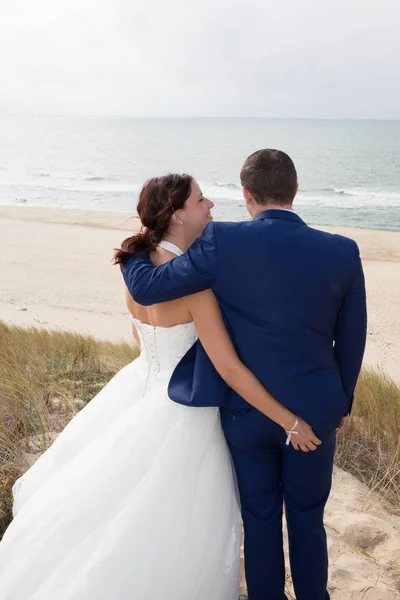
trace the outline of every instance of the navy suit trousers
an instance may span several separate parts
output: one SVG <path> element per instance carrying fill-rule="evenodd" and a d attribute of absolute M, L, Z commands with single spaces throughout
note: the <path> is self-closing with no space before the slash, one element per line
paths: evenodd
<path fill-rule="evenodd" d="M 335 431 L 326 436 L 317 450 L 305 453 L 285 444 L 286 438 L 283 429 L 254 409 L 221 409 L 221 422 L 232 456 L 236 472 L 240 494 L 245 535 L 245 568 L 249 600 L 285 600 L 285 571 L 282 541 L 282 514 L 284 505 L 288 531 L 291 572 L 297 600 L 330 600 L 327 592 L 328 562 L 326 535 L 323 523 L 324 508 L 330 492 L 336 436 Z"/>

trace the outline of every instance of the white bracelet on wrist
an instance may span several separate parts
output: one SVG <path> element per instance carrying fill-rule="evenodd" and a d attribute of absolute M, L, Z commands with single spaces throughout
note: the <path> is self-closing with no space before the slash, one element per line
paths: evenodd
<path fill-rule="evenodd" d="M 295 430 L 295 429 L 299 423 L 299 418 L 298 420 L 297 416 L 295 422 L 293 426 L 290 430 L 285 430 L 287 434 L 286 444 L 287 446 L 290 444 L 292 435 L 299 435 L 299 432 Z"/>

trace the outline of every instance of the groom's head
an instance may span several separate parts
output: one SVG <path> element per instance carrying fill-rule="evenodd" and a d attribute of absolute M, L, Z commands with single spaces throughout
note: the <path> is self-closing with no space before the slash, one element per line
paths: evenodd
<path fill-rule="evenodd" d="M 273 149 L 263 149 L 255 152 L 248 157 L 242 167 L 240 177 L 247 208 L 252 217 L 258 213 L 269 208 L 291 208 L 295 196 L 298 188 L 296 169 L 292 160 L 286 153 Z"/>

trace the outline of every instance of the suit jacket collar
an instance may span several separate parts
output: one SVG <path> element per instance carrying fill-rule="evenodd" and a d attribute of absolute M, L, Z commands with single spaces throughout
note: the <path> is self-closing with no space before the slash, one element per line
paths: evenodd
<path fill-rule="evenodd" d="M 280 219 L 293 221 L 304 224 L 306 223 L 294 212 L 289 210 L 269 209 L 262 212 L 255 216 L 253 220 L 276 219 Z"/>

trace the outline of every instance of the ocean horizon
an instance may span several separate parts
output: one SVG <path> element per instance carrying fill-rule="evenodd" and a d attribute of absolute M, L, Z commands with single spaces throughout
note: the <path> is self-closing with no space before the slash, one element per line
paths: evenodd
<path fill-rule="evenodd" d="M 191 173 L 199 182 L 205 195 L 215 202 L 213 213 L 216 219 L 235 220 L 248 218 L 241 192 L 239 176 L 241 166 L 247 155 L 263 146 L 283 149 L 292 157 L 297 168 L 300 188 L 295 201 L 296 211 L 311 225 L 345 226 L 400 231 L 400 121 L 373 120 L 233 118 L 205 117 L 181 118 L 25 116 L 2 115 L 0 119 L 0 205 L 30 206 L 134 212 L 140 188 L 146 179 L 173 171 Z"/>

